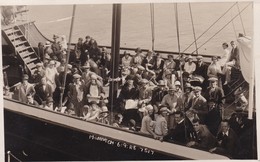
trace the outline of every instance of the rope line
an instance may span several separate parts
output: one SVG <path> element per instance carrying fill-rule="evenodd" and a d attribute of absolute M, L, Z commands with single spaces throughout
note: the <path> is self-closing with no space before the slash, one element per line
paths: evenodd
<path fill-rule="evenodd" d="M 236 29 L 234 23 L 233 19 L 232 21 L 232 24 L 234 32 L 236 38 L 236 40 L 238 36 L 237 35 Z M 233 16 L 232 11 L 231 13 L 231 19 Z"/>
<path fill-rule="evenodd" d="M 194 39 L 195 43 L 196 53 L 198 56 L 198 49 L 197 44 L 195 31 L 193 19 L 191 5 L 191 3 L 189 3 L 189 8 L 191 20 L 193 32 Z"/>
<path fill-rule="evenodd" d="M 222 15 L 211 25 L 196 39 L 197 42 L 199 38 L 200 38 L 214 26 L 219 20 L 223 17 L 235 6 L 237 2 L 236 2 Z M 194 40 L 183 52 L 183 53 L 191 47 L 195 42 Z"/>
<path fill-rule="evenodd" d="M 155 38 L 154 23 L 154 5 L 152 2 L 150 5 L 151 22 L 151 26 L 152 40 L 152 49 L 154 52 L 154 44 Z"/>
<path fill-rule="evenodd" d="M 242 26 L 244 34 L 246 35 L 245 28 L 243 22 L 242 17 L 240 13 L 240 11 L 239 4 L 237 2 L 237 6 L 239 14 L 240 19 Z"/>
<path fill-rule="evenodd" d="M 212 36 L 204 43 L 200 46 L 199 46 L 198 50 L 199 49 L 207 43 L 214 37 L 219 33 L 228 25 L 237 17 L 238 17 L 240 13 L 241 13 L 251 4 L 253 3 L 249 3 L 246 7 L 243 8 L 243 10 L 241 10 L 241 12 L 234 17 L 226 24 Z M 191 52 L 193 53 L 196 51 Z"/>

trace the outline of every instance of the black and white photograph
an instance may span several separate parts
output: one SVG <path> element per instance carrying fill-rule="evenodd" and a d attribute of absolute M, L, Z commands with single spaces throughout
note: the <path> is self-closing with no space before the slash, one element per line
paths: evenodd
<path fill-rule="evenodd" d="M 1 53 L 2 73 L 1 112 L 1 146 L 3 150 L 3 161 L 9 162 L 38 161 L 96 161 L 169 160 L 173 161 L 180 160 L 258 160 L 257 119 L 256 104 L 257 100 L 256 75 L 258 73 L 255 48 L 260 45 L 254 42 L 257 34 L 255 27 L 256 11 L 256 1 L 216 1 L 212 2 L 184 1 L 105 2 L 95 3 L 93 1 L 65 3 L 45 3 L 36 0 L 35 3 L 27 4 L 16 3 L 0 4 L 1 12 Z"/>

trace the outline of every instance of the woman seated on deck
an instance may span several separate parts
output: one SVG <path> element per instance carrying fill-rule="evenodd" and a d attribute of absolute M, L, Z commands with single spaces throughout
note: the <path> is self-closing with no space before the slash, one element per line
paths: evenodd
<path fill-rule="evenodd" d="M 100 114 L 102 111 L 97 102 L 95 101 L 91 101 L 90 104 L 87 109 L 88 109 L 87 115 L 86 113 L 84 117 L 83 115 L 83 120 L 90 121 L 98 121 L 98 118 Z"/>
<path fill-rule="evenodd" d="M 116 114 L 114 117 L 114 120 L 112 126 L 120 128 L 118 127 L 121 127 L 121 124 L 123 120 L 123 118 L 122 114 L 118 113 L 120 114 Z"/>

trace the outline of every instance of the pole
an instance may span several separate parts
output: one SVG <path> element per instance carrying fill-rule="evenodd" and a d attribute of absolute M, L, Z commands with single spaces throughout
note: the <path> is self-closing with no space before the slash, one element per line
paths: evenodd
<path fill-rule="evenodd" d="M 10 156 L 10 151 L 7 151 L 8 158 L 7 156 L 8 160 L 6 161 L 11 162 L 10 159 L 11 159 Z"/>
<path fill-rule="evenodd" d="M 154 42 L 155 38 L 154 27 L 154 5 L 152 2 L 150 5 L 151 19 L 151 25 L 152 39 L 152 51 L 154 51 Z"/>
<path fill-rule="evenodd" d="M 178 16 L 178 7 L 176 2 L 175 7 L 175 11 L 176 23 L 177 35 L 178 47 L 178 51 L 180 57 L 180 46 L 179 31 Z M 183 80 L 182 73 L 182 68 L 181 61 L 179 66 L 180 70 L 180 74 L 181 84 L 182 90 L 184 90 Z M 186 118 L 184 119 L 185 133 L 185 137 L 187 140 L 187 135 L 186 122 Z M 184 102 L 182 99 L 182 105 L 183 109 L 182 111 L 184 116 L 185 116 L 184 107 Z"/>
<path fill-rule="evenodd" d="M 65 65 L 64 76 L 64 77 L 61 90 L 60 99 L 60 107 L 62 107 L 62 102 L 65 88 L 66 84 L 66 79 L 68 67 L 69 60 L 70 56 L 70 53 L 71 49 L 70 51 L 71 41 L 72 35 L 74 23 L 74 19 L 75 15 L 76 5 L 73 5 L 72 17 L 70 29 L 69 38 L 67 53 L 67 57 Z"/>
<path fill-rule="evenodd" d="M 255 83 L 254 85 L 255 82 L 254 73 L 255 75 L 254 70 L 254 60 L 253 55 L 251 52 L 251 57 L 252 63 L 248 66 L 250 66 L 250 69 L 252 69 L 250 81 L 249 86 L 249 100 L 248 104 L 249 102 L 248 109 L 248 119 L 253 119 L 253 113 L 255 105 L 254 102 L 254 87 Z"/>
<path fill-rule="evenodd" d="M 110 82 L 109 93 L 109 99 L 111 107 L 110 108 L 111 112 L 111 116 L 113 116 L 113 110 L 118 91 L 118 81 L 115 79 L 119 77 L 119 68 L 120 50 L 120 41 L 121 23 L 121 4 L 113 4 L 112 24 L 112 31 L 111 50 L 111 71 L 110 78 L 111 78 Z M 110 121 L 112 124 L 112 119 L 110 116 Z"/>

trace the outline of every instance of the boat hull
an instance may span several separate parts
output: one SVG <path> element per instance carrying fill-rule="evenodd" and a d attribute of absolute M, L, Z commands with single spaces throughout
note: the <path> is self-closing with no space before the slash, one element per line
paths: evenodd
<path fill-rule="evenodd" d="M 35 161 L 78 160 L 103 160 L 107 161 L 114 160 L 165 160 L 188 159 L 228 159 L 227 157 L 188 147 L 167 142 L 161 142 L 138 133 L 122 129 L 116 128 L 112 126 L 99 123 L 89 122 L 83 121 L 75 117 L 44 109 L 35 107 L 6 98 L 4 100 L 4 116 L 5 138 L 5 152 L 9 151 L 22 161 Z"/>
<path fill-rule="evenodd" d="M 85 132 L 84 133 L 79 131 L 60 126 L 25 116 L 11 111 L 6 110 L 4 111 L 5 119 L 5 152 L 9 151 L 22 161 L 35 161 L 42 160 L 40 161 L 59 160 L 106 160 L 104 161 L 111 160 L 170 160 L 181 159 L 177 157 L 169 156 L 151 150 L 147 148 L 142 148 L 138 146 L 127 143 L 106 138 L 99 135 L 89 134 Z"/>

